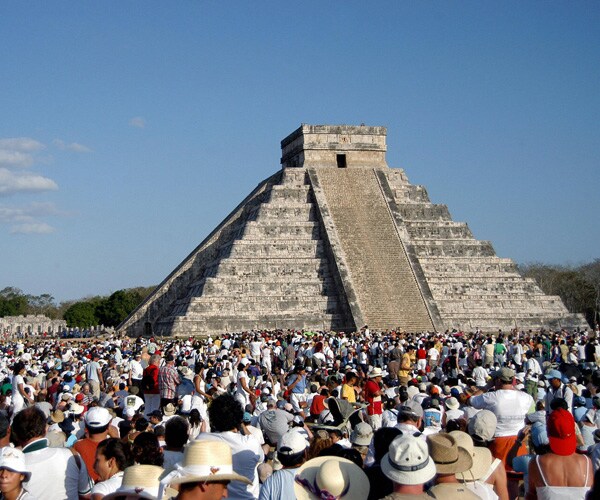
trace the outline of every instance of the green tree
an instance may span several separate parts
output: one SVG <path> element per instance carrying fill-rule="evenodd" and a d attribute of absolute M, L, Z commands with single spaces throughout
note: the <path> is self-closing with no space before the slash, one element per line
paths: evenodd
<path fill-rule="evenodd" d="M 106 299 L 102 300 L 97 309 L 97 314 L 100 324 L 107 326 L 117 326 L 140 304 L 144 297 L 141 292 L 133 288 L 129 290 L 120 290 L 115 292 Z"/>
<path fill-rule="evenodd" d="M 0 291 L 0 317 L 24 315 L 27 314 L 28 304 L 27 298 L 20 289 L 13 287 L 7 287 Z"/>
<path fill-rule="evenodd" d="M 63 318 L 67 323 L 67 327 L 76 327 L 85 328 L 99 324 L 98 318 L 96 312 L 98 305 L 97 301 L 85 301 L 83 302 L 78 302 L 74 303 L 67 308 L 64 313 Z"/>

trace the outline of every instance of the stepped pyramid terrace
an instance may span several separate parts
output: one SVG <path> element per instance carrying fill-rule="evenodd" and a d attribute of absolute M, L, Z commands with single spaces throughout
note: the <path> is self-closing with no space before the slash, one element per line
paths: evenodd
<path fill-rule="evenodd" d="M 261 183 L 225 218 L 117 329 L 131 336 L 143 334 L 183 336 L 215 334 L 256 329 L 305 329 L 353 331 L 367 325 L 373 330 L 400 329 L 413 332 L 479 328 L 485 330 L 550 327 L 588 327 L 582 315 L 569 313 L 558 296 L 546 296 L 532 279 L 521 277 L 513 260 L 497 257 L 490 242 L 475 239 L 466 223 L 453 221 L 446 205 L 432 203 L 424 187 L 411 184 L 403 170 L 389 167 L 386 162 L 386 127 L 303 125 L 282 141 L 281 169 Z"/>

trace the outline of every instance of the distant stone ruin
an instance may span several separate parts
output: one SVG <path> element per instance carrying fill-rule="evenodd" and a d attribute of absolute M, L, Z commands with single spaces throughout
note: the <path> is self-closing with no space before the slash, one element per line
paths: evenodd
<path fill-rule="evenodd" d="M 546 296 L 532 279 L 521 277 L 513 260 L 497 257 L 490 242 L 475 239 L 466 223 L 453 221 L 446 205 L 431 203 L 424 187 L 410 184 L 403 170 L 389 168 L 386 162 L 386 127 L 303 125 L 282 141 L 282 169 L 259 184 L 207 238 L 191 253 L 117 329 L 131 336 L 142 334 L 188 336 L 261 329 L 357 330 L 364 325 L 377 330 L 400 329 L 413 332 L 479 328 L 485 330 L 550 327 L 588 327 L 583 315 L 569 313 L 558 296 Z"/>
<path fill-rule="evenodd" d="M 62 333 L 66 328 L 66 321 L 62 320 L 54 320 L 42 315 L 21 315 L 19 316 L 12 316 L 0 317 L 0 333 L 11 336 L 20 335 L 40 335 L 45 334 L 56 335 Z"/>

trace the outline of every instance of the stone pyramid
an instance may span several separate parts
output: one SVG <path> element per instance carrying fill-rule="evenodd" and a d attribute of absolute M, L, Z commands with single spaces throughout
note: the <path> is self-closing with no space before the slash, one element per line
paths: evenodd
<path fill-rule="evenodd" d="M 410 184 L 403 170 L 389 168 L 386 163 L 386 131 L 385 127 L 303 125 L 282 141 L 282 169 L 264 181 L 195 249 L 117 329 L 133 337 L 142 334 L 186 336 L 264 329 L 354 330 L 366 325 L 373 329 L 400 329 L 411 331 L 481 328 L 485 330 L 550 327 L 588 327 L 583 315 L 568 313 L 559 297 L 545 295 L 533 280 L 521 277 L 513 261 L 497 257 L 490 242 L 476 240 L 465 223 L 453 221 L 446 206 L 431 203 L 424 187 Z"/>

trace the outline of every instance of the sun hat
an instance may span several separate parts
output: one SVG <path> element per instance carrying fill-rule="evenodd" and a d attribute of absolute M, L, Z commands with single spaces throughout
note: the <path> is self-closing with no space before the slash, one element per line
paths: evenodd
<path fill-rule="evenodd" d="M 301 433 L 294 429 L 291 429 L 281 436 L 277 444 L 277 453 L 281 455 L 293 455 L 301 453 L 309 447 L 309 444 L 304 434 Z"/>
<path fill-rule="evenodd" d="M 163 409 L 164 415 L 167 416 L 172 416 L 176 413 L 176 409 L 174 405 L 172 403 L 168 403 Z"/>
<path fill-rule="evenodd" d="M 469 421 L 468 426 L 468 433 L 472 436 L 474 440 L 485 441 L 485 442 L 493 440 L 495 434 L 497 422 L 497 418 L 493 412 L 484 409 L 475 414 Z"/>
<path fill-rule="evenodd" d="M 550 447 L 553 453 L 564 456 L 573 454 L 576 450 L 577 444 L 574 419 L 570 412 L 561 408 L 556 408 L 549 416 L 547 422 L 547 430 Z"/>
<path fill-rule="evenodd" d="M 438 433 L 427 436 L 427 443 L 431 459 L 435 462 L 437 474 L 455 474 L 469 470 L 473 465 L 473 459 L 470 453 L 466 449 L 459 446 L 455 438 L 449 434 L 444 432 Z"/>
<path fill-rule="evenodd" d="M 104 496 L 104 500 L 116 499 L 123 497 L 156 500 L 159 498 L 159 494 L 160 484 L 159 480 L 160 476 L 164 471 L 162 467 L 151 465 L 134 465 L 125 469 L 123 474 L 121 486 L 117 490 L 110 494 Z"/>
<path fill-rule="evenodd" d="M 111 416 L 107 409 L 103 407 L 94 407 L 89 409 L 84 418 L 85 424 L 89 427 L 94 428 L 98 428 L 103 427 L 109 424 L 111 420 Z"/>
<path fill-rule="evenodd" d="M 0 449 L 0 470 L 4 469 L 23 474 L 25 477 L 24 481 L 29 481 L 31 474 L 26 465 L 24 453 L 21 450 L 7 446 Z"/>
<path fill-rule="evenodd" d="M 451 410 L 458 410 L 460 406 L 460 405 L 456 397 L 449 397 L 445 402 L 447 408 Z"/>
<path fill-rule="evenodd" d="M 60 423 L 64 421 L 65 420 L 65 416 L 63 411 L 58 409 L 53 411 L 50 414 L 50 420 L 55 423 Z"/>
<path fill-rule="evenodd" d="M 76 403 L 71 403 L 69 407 L 69 411 L 74 415 L 80 415 L 85 411 L 85 407 Z"/>
<path fill-rule="evenodd" d="M 545 378 L 548 380 L 554 379 L 558 379 L 562 380 L 562 376 L 561 372 L 555 369 L 551 369 L 545 374 Z"/>
<path fill-rule="evenodd" d="M 368 378 L 372 378 L 379 377 L 384 375 L 384 373 L 381 368 L 377 367 L 374 367 L 368 375 Z"/>
<path fill-rule="evenodd" d="M 436 474 L 436 467 L 434 462 L 429 456 L 427 444 L 420 438 L 408 435 L 396 437 L 390 445 L 388 453 L 385 454 L 381 461 L 381 469 L 385 476 L 394 482 L 399 484 L 410 485 L 424 484 L 433 478 Z"/>
<path fill-rule="evenodd" d="M 226 442 L 209 439 L 191 441 L 184 447 L 184 454 L 182 462 L 176 464 L 174 470 L 162 478 L 160 482 L 162 486 L 174 485 L 193 482 L 203 482 L 240 481 L 246 484 L 253 484 L 249 479 L 233 471 L 231 448 Z"/>
<path fill-rule="evenodd" d="M 363 422 L 359 422 L 354 428 L 351 433 L 350 438 L 350 442 L 355 445 L 360 446 L 369 446 L 373 437 L 373 430 L 370 424 Z"/>
<path fill-rule="evenodd" d="M 328 456 L 314 458 L 306 462 L 299 468 L 295 478 L 294 491 L 297 500 L 320 500 L 324 498 L 329 498 L 327 495 L 340 500 L 363 500 L 367 498 L 370 490 L 369 480 L 363 470 L 351 461 L 340 457 Z"/>
<path fill-rule="evenodd" d="M 459 447 L 463 448 L 469 452 L 473 460 L 473 464 L 471 468 L 463 472 L 457 473 L 456 475 L 458 480 L 479 480 L 485 475 L 492 463 L 493 459 L 491 452 L 488 448 L 480 447 L 475 447 L 472 438 L 467 433 L 460 431 L 453 431 L 449 433 L 456 441 Z"/>

